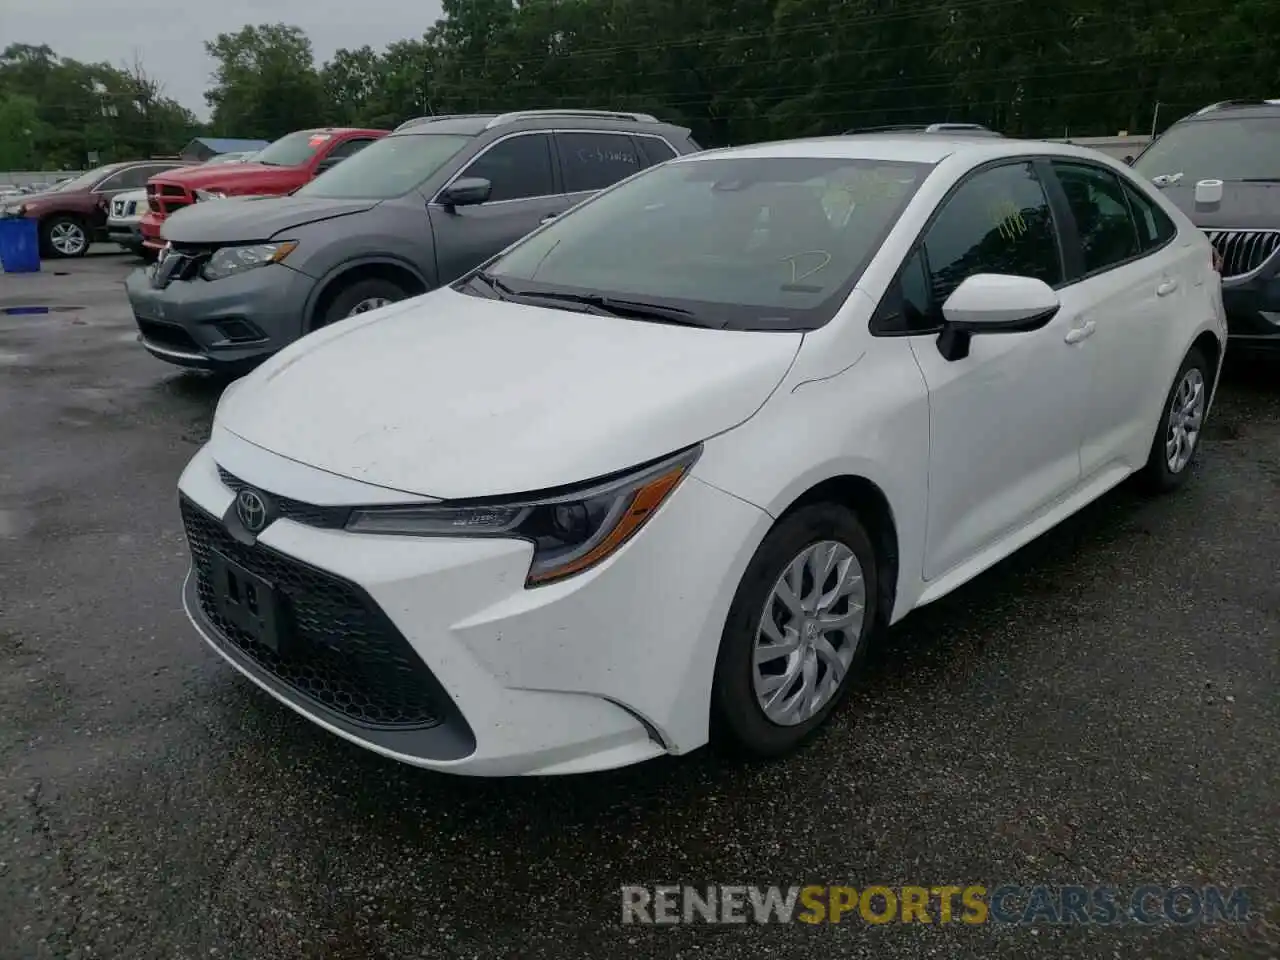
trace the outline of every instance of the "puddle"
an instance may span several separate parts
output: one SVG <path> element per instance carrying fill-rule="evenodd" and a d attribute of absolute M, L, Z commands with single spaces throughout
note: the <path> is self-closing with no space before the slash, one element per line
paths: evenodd
<path fill-rule="evenodd" d="M 62 305 L 49 306 L 45 305 L 34 305 L 30 306 L 18 306 L 0 307 L 0 314 L 11 315 L 38 315 L 54 313 L 67 313 L 80 311 L 86 308 L 80 306 Z"/>
<path fill-rule="evenodd" d="M 0 510 L 0 538 L 17 538 L 29 531 L 35 524 L 28 514 L 14 510 Z"/>

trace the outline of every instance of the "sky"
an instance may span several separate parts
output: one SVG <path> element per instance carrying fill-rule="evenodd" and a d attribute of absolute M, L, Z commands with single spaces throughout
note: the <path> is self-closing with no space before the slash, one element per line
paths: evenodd
<path fill-rule="evenodd" d="M 281 22 L 301 27 L 311 38 L 318 66 L 340 47 L 355 48 L 368 44 L 379 51 L 395 40 L 419 37 L 440 16 L 440 0 L 0 0 L 0 48 L 12 42 L 49 45 L 58 55 L 88 62 L 104 61 L 118 67 L 133 63 L 135 53 L 149 75 L 164 85 L 163 93 L 194 111 L 201 120 L 207 120 L 209 111 L 202 97 L 214 65 L 204 52 L 203 41 L 250 24 Z"/>

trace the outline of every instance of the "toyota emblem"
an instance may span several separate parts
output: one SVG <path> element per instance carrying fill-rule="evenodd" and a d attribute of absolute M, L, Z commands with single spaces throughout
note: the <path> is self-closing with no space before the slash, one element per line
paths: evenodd
<path fill-rule="evenodd" d="M 266 501 L 261 494 L 254 490 L 246 488 L 241 490 L 236 496 L 236 513 L 241 523 L 248 532 L 255 534 L 260 532 L 265 528 L 268 518 L 268 510 Z"/>

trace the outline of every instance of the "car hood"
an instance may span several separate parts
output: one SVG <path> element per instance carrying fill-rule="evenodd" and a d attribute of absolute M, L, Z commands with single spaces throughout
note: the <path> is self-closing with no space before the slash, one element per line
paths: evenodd
<path fill-rule="evenodd" d="M 165 239 L 181 243 L 232 243 L 271 239 L 280 232 L 315 222 L 366 211 L 376 205 L 376 200 L 337 200 L 286 196 L 232 198 L 201 201 L 175 212 L 164 221 L 160 233 Z"/>
<path fill-rule="evenodd" d="M 33 194 L 20 194 L 4 198 L 1 202 L 7 205 L 20 203 L 27 204 L 56 200 L 61 200 L 71 197 L 83 196 L 88 191 L 74 191 L 70 192 L 49 191 Z"/>
<path fill-rule="evenodd" d="M 1195 200 L 1195 183 L 1183 181 L 1160 189 L 1163 195 L 1191 218 L 1196 225 L 1204 229 L 1275 229 L 1280 222 L 1280 183 L 1248 183 L 1237 181 L 1226 181 L 1223 186 L 1223 194 L 1220 202 L 1212 205 L 1197 204 Z"/>
<path fill-rule="evenodd" d="M 472 297 L 445 288 L 309 335 L 267 362 L 233 388 L 217 410 L 216 425 L 259 447 L 335 474 L 421 496 L 450 499 L 531 492 L 595 479 L 666 455 L 743 423 L 763 405 L 792 364 L 804 335 L 797 333 L 715 331 L 585 314 Z"/>
<path fill-rule="evenodd" d="M 260 181 L 290 181 L 300 184 L 307 180 L 306 167 L 290 167 L 253 163 L 228 163 L 209 166 L 199 165 L 175 168 L 155 176 L 153 180 L 181 184 L 191 189 L 206 188 L 210 186 L 236 188 L 240 185 Z"/>

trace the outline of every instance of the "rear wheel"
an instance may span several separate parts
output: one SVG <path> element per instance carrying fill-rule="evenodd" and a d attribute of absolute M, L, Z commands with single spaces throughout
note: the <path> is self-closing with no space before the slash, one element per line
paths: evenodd
<path fill-rule="evenodd" d="M 83 223 L 76 218 L 68 216 L 54 216 L 43 222 L 41 229 L 42 246 L 46 255 L 56 258 L 72 258 L 84 256 L 89 246 L 89 238 L 88 231 Z"/>
<path fill-rule="evenodd" d="M 407 291 L 392 281 L 380 278 L 366 278 L 352 283 L 340 290 L 330 302 L 319 319 L 317 326 L 325 326 L 349 317 L 353 317 L 404 299 L 409 295 Z"/>
<path fill-rule="evenodd" d="M 713 723 L 717 738 L 750 757 L 775 757 L 795 749 L 827 719 L 844 695 L 864 655 L 876 618 L 876 558 L 869 538 L 854 512 L 833 502 L 806 506 L 783 518 L 766 537 L 746 570 L 731 607 L 722 638 L 713 689 Z"/>
<path fill-rule="evenodd" d="M 1183 361 L 1167 396 L 1162 416 L 1142 476 L 1143 483 L 1150 491 L 1159 493 L 1174 490 L 1185 481 L 1198 448 L 1208 405 L 1211 373 L 1207 361 L 1199 349 L 1193 348 Z"/>

